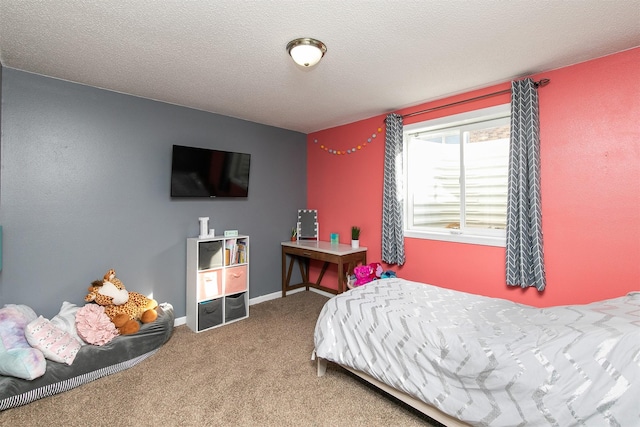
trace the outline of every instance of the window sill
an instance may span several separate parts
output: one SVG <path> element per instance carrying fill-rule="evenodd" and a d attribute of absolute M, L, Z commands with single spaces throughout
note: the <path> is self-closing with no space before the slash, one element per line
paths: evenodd
<path fill-rule="evenodd" d="M 488 236 L 464 234 L 460 234 L 441 232 L 443 233 L 430 231 L 428 232 L 420 231 L 404 230 L 404 237 L 452 242 L 457 243 L 471 244 L 498 247 L 506 247 L 506 237 Z"/>

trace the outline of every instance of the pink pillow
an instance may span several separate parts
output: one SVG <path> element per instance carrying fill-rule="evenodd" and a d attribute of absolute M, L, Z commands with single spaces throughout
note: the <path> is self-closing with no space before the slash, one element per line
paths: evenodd
<path fill-rule="evenodd" d="M 25 336 L 31 347 L 41 350 L 46 359 L 61 363 L 72 364 L 81 346 L 69 333 L 57 328 L 41 315 L 37 319 L 29 323 L 25 329 Z"/>
<path fill-rule="evenodd" d="M 76 324 L 78 335 L 89 344 L 98 345 L 98 346 L 106 344 L 119 334 L 118 330 L 105 313 L 104 307 L 96 304 L 86 304 L 77 311 L 76 316 Z"/>

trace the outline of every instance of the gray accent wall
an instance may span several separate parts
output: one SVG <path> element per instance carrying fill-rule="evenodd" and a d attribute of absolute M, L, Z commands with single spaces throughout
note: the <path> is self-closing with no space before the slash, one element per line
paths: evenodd
<path fill-rule="evenodd" d="M 12 303 L 29 305 L 40 315 L 50 318 L 58 312 L 64 300 L 80 305 L 92 280 L 99 279 L 110 268 L 114 268 L 128 290 L 151 295 L 159 301 L 172 303 L 178 318 L 185 315 L 186 238 L 198 236 L 198 216 L 208 216 L 217 235 L 228 228 L 250 235 L 250 299 L 281 291 L 280 241 L 289 239 L 290 228 L 295 225 L 297 209 L 306 207 L 306 135 L 300 133 L 9 69 L 1 68 L 1 127 L 0 223 L 3 227 L 3 267 L 0 273 L 0 305 Z M 250 187 L 248 199 L 171 199 L 169 193 L 172 144 L 251 153 Z"/>

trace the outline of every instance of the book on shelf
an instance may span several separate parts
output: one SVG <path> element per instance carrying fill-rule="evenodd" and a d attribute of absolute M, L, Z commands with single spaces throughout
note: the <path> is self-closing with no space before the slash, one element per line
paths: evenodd
<path fill-rule="evenodd" d="M 245 242 L 241 241 L 237 243 L 237 254 L 238 252 L 237 263 L 243 264 L 241 263 L 246 263 L 246 246 Z"/>
<path fill-rule="evenodd" d="M 242 240 L 238 241 L 229 241 L 225 250 L 225 265 L 241 264 L 247 262 L 246 251 L 246 242 Z"/>

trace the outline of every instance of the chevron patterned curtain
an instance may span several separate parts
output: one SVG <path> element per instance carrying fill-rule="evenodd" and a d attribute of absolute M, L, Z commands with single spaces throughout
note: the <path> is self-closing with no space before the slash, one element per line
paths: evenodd
<path fill-rule="evenodd" d="M 507 284 L 511 286 L 529 287 L 534 286 L 541 292 L 545 287 L 545 275 L 543 253 L 540 192 L 540 159 L 538 105 L 538 97 L 536 85 L 530 78 L 525 80 L 512 82 L 511 121 L 511 134 L 509 162 L 506 240 L 506 274 Z"/>
<path fill-rule="evenodd" d="M 403 208 L 402 175 L 403 133 L 403 123 L 402 116 L 395 114 L 389 114 L 385 120 L 386 127 L 384 173 L 383 202 L 382 241 L 382 261 L 391 264 L 403 265 L 405 261 L 403 226 Z"/>

